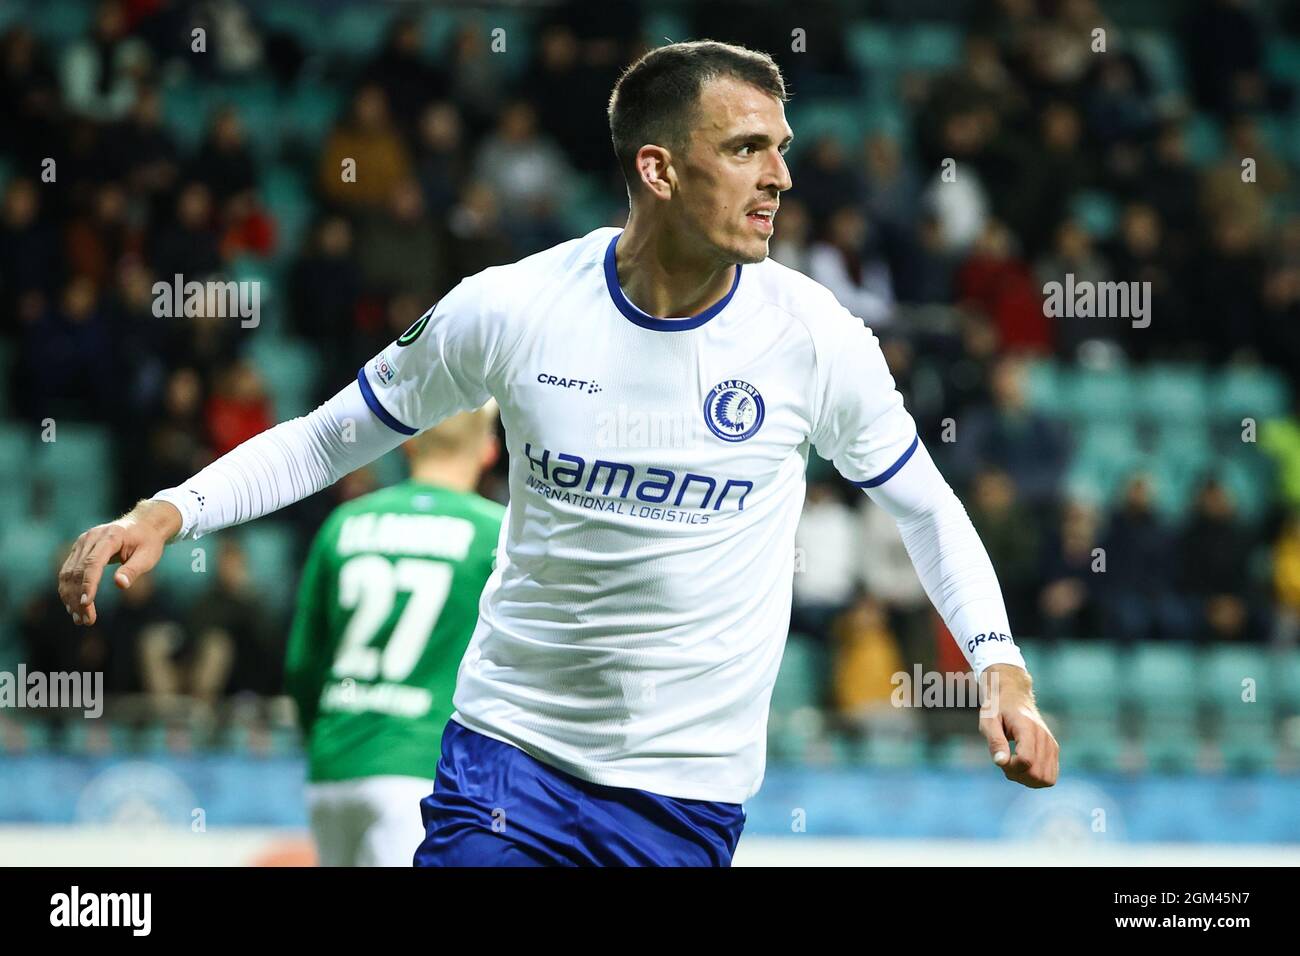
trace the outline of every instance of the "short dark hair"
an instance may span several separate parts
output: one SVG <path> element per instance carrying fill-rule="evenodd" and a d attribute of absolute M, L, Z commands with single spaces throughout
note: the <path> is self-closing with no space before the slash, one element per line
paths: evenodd
<path fill-rule="evenodd" d="M 710 40 L 671 43 L 645 53 L 624 71 L 614 87 L 607 109 L 614 151 L 629 186 L 636 180 L 635 153 L 649 142 L 675 150 L 684 149 L 698 117 L 699 93 L 706 82 L 728 76 L 752 85 L 785 103 L 789 99 L 781 71 L 770 55 L 741 46 Z"/>

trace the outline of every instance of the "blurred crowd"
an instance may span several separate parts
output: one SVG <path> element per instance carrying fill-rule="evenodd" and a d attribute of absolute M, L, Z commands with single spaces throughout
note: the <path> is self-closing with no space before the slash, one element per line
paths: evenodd
<path fill-rule="evenodd" d="M 1071 498 L 1064 480 L 1075 436 L 1027 399 L 1027 362 L 1129 366 L 1172 361 L 1273 369 L 1300 381 L 1300 233 L 1294 165 L 1261 132 L 1292 114 L 1294 87 L 1266 67 L 1269 31 L 1298 32 L 1300 16 L 1233 0 L 1201 0 L 1171 9 L 1167 37 L 1187 66 L 1187 84 L 1177 97 L 1125 40 L 1110 5 L 1089 0 L 975 0 L 930 8 L 961 37 L 952 63 L 931 70 L 879 71 L 852 54 L 840 4 L 815 0 L 793 10 L 742 0 L 674 7 L 689 35 L 744 43 L 773 53 L 790 83 L 794 189 L 782 198 L 772 257 L 821 281 L 878 333 L 925 440 L 966 505 L 993 558 L 1018 636 L 1293 642 L 1300 625 L 1300 437 L 1293 418 L 1277 429 L 1278 500 L 1250 521 L 1215 474 L 1205 474 L 1189 508 L 1172 524 L 1152 507 L 1151 475 L 1133 474 L 1110 503 Z M 325 54 L 262 6 L 231 0 L 111 0 L 97 5 L 84 34 L 54 43 L 18 21 L 0 35 L 0 155 L 9 161 L 0 207 L 0 326 L 13 419 L 96 422 L 112 432 L 119 508 L 176 483 L 278 419 L 267 381 L 251 348 L 258 335 L 228 318 L 155 316 L 153 282 L 255 273 L 277 277 L 285 336 L 309 345 L 317 367 L 312 401 L 328 396 L 461 277 L 572 238 L 574 204 L 602 196 L 605 223 L 622 225 L 626 198 L 610 149 L 604 104 L 621 68 L 649 44 L 650 3 L 559 2 L 530 8 L 524 52 L 493 54 L 490 17 L 468 15 L 431 51 L 420 8 L 391 19 L 378 43 L 362 55 Z M 819 462 L 811 470 L 793 627 L 837 654 L 834 706 L 846 712 L 879 697 L 888 675 L 915 660 L 939 667 L 961 658 L 930 609 L 890 520 Z M 76 643 L 51 595 L 37 596 L 22 617 L 29 660 L 109 661 L 111 690 L 205 698 L 274 691 L 285 620 L 261 606 L 237 543 L 222 546 L 217 584 L 198 606 L 179 607 L 142 579 L 87 642 Z M 171 85 L 270 83 L 286 98 L 309 86 L 339 91 L 341 106 L 319 141 L 286 137 L 269 156 L 237 105 L 216 104 L 197 143 L 186 144 L 166 106 Z M 1063 277 L 1151 282 L 1153 323 L 1045 317 L 1042 286 Z M 801 134 L 800 109 L 853 99 L 891 103 L 899 124 Z M 288 511 L 302 548 L 331 506 L 374 485 L 363 473 Z M 310 208 L 301 235 L 268 202 L 271 166 L 297 175 Z M 1078 197 L 1104 200 L 1116 221 L 1101 239 Z M 1206 125 L 1220 135 L 1217 156 L 1194 157 L 1188 140 Z M 791 28 L 807 30 L 807 50 L 791 52 Z M 195 24 L 206 29 L 206 53 L 193 52 Z M 1254 181 L 1242 182 L 1242 157 L 1255 160 Z M 1107 53 L 1094 50 L 1096 28 L 1107 29 Z M 944 421 L 959 422 L 959 440 L 944 440 Z M 488 490 L 501 495 L 500 467 Z"/>

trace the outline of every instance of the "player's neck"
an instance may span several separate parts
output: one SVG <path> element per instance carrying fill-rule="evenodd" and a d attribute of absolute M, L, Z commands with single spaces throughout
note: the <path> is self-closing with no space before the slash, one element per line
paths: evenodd
<path fill-rule="evenodd" d="M 412 481 L 466 493 L 474 491 L 478 484 L 479 470 L 476 465 L 469 464 L 461 465 L 456 463 L 443 461 L 434 463 L 426 462 L 418 463 L 412 466 L 410 477 Z"/>
<path fill-rule="evenodd" d="M 704 259 L 693 257 L 678 246 L 667 231 L 644 226 L 633 216 L 619 239 L 615 252 L 615 262 L 620 286 L 627 299 L 648 315 L 660 318 L 686 318 L 703 312 L 726 296 L 734 282 L 736 267 L 713 258 Z"/>

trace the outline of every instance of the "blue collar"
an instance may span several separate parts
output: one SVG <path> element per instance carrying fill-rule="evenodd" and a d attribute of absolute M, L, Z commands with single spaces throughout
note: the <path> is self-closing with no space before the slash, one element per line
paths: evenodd
<path fill-rule="evenodd" d="M 622 291 L 617 274 L 615 250 L 621 232 L 610 241 L 605 254 L 604 266 L 607 288 L 615 305 L 624 316 L 639 327 L 654 331 L 683 331 L 698 328 L 718 314 L 732 299 L 738 286 L 742 265 L 736 264 L 734 282 L 725 296 L 705 311 L 688 318 L 660 318 L 649 315 L 630 302 Z"/>

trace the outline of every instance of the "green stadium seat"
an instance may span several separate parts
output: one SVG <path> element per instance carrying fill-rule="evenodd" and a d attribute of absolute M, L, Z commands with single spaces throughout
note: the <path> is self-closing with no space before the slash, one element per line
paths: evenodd
<path fill-rule="evenodd" d="M 1200 485 L 1209 468 L 1155 458 L 1147 469 L 1148 474 L 1152 481 L 1153 497 L 1157 513 L 1168 522 L 1177 524 L 1185 518 Z"/>
<path fill-rule="evenodd" d="M 773 692 L 771 710 L 788 713 L 804 708 L 816 708 L 821 706 L 827 670 L 824 650 L 814 639 L 800 633 L 791 633 L 787 640 Z"/>
<path fill-rule="evenodd" d="M 1135 31 L 1128 38 L 1137 56 L 1151 76 L 1158 95 L 1179 94 L 1185 87 L 1185 70 L 1176 40 L 1168 33 L 1152 31 Z"/>
<path fill-rule="evenodd" d="M 1209 383 L 1205 372 L 1199 367 L 1189 364 L 1158 364 L 1150 367 L 1138 377 L 1136 390 L 1137 408 L 1142 416 L 1158 422 L 1204 423 L 1209 411 Z"/>
<path fill-rule="evenodd" d="M 159 562 L 153 572 L 156 576 L 159 590 L 165 592 L 177 608 L 188 608 L 212 585 L 215 578 L 216 545 L 219 534 L 232 532 L 220 532 L 194 541 L 178 542 L 165 549 Z"/>
<path fill-rule="evenodd" d="M 320 144 L 338 120 L 342 118 L 348 102 L 340 89 L 320 83 L 301 82 L 289 99 L 283 106 L 284 132 L 297 137 L 307 146 L 313 148 Z"/>
<path fill-rule="evenodd" d="M 1221 721 L 1242 724 L 1267 723 L 1282 704 L 1283 684 L 1267 651 L 1256 647 L 1220 644 L 1206 649 L 1199 672 L 1200 695 L 1216 712 Z M 1243 701 L 1247 680 L 1253 681 L 1254 701 Z"/>
<path fill-rule="evenodd" d="M 1036 359 L 1026 362 L 1024 386 L 1026 402 L 1031 409 L 1054 418 L 1069 417 L 1069 402 L 1063 386 L 1064 375 L 1059 364 L 1052 360 Z"/>
<path fill-rule="evenodd" d="M 58 478 L 69 476 L 101 475 L 111 463 L 111 434 L 105 426 L 69 422 L 56 424 L 51 441 L 35 441 L 34 468 L 38 474 Z"/>
<path fill-rule="evenodd" d="M 1243 443 L 1238 453 L 1222 456 L 1218 459 L 1215 470 L 1232 497 L 1241 516 L 1248 521 L 1255 521 L 1265 514 L 1277 496 L 1277 463 L 1258 449 L 1257 445 Z"/>
<path fill-rule="evenodd" d="M 774 709 L 769 718 L 769 749 L 774 760 L 794 762 L 805 762 L 821 741 L 823 721 L 820 712 L 808 706 L 795 711 L 783 712 Z"/>
<path fill-rule="evenodd" d="M 1058 701 L 1057 706 L 1072 717 L 1072 723 L 1078 720 L 1085 723 L 1095 718 L 1109 720 L 1118 716 L 1123 698 L 1121 652 L 1112 644 L 1105 641 L 1061 641 L 1051 661 L 1051 684 Z"/>
<path fill-rule="evenodd" d="M 0 6 L 0 32 L 6 31 L 11 27 L 23 20 L 27 15 L 25 4 L 18 2 L 10 2 Z"/>
<path fill-rule="evenodd" d="M 1278 651 L 1275 672 L 1282 697 L 1284 710 L 1291 716 L 1300 716 L 1300 647 L 1289 647 Z"/>
<path fill-rule="evenodd" d="M 54 736 L 49 721 L 30 717 L 14 719 L 0 719 L 0 752 L 12 754 L 45 753 L 52 749 Z"/>
<path fill-rule="evenodd" d="M 297 570 L 295 565 L 296 551 L 294 536 L 290 526 L 282 522 L 264 519 L 243 527 L 238 539 L 246 554 L 250 579 L 257 584 L 258 595 L 276 611 L 291 609 L 296 593 L 294 588 Z M 211 560 L 217 556 L 213 552 Z"/>
<path fill-rule="evenodd" d="M 448 55 L 448 46 L 452 41 L 459 27 L 463 17 L 462 13 L 450 8 L 434 7 L 421 10 L 423 26 L 423 51 L 438 60 Z"/>
<path fill-rule="evenodd" d="M 302 415 L 312 410 L 314 393 L 320 371 L 319 354 L 313 345 L 300 339 L 278 336 L 260 336 L 250 349 L 250 359 L 261 375 L 275 406 L 276 420 L 281 421 Z"/>
<path fill-rule="evenodd" d="M 1026 638 L 1022 636 L 1017 638 L 1018 645 L 1029 672 L 1034 679 L 1036 690 L 1038 682 L 1038 676 L 1049 666 L 1050 652 L 1044 642 L 1035 638 Z"/>
<path fill-rule="evenodd" d="M 278 93 L 273 83 L 258 81 L 211 88 L 208 94 L 209 107 L 205 122 L 210 123 L 215 110 L 223 106 L 230 106 L 234 108 L 244 127 L 247 144 L 254 153 L 264 158 L 274 156 L 278 147 L 281 128 L 281 108 Z"/>
<path fill-rule="evenodd" d="M 1198 474 L 1208 469 L 1215 457 L 1210 441 L 1210 431 L 1200 423 L 1169 422 L 1159 426 L 1156 432 L 1153 451 L 1160 464 L 1161 473 L 1168 469 L 1188 470 Z"/>
<path fill-rule="evenodd" d="M 68 541 L 74 540 L 86 528 L 114 519 L 117 515 L 111 482 L 99 483 L 61 484 L 52 489 L 50 519 L 59 534 Z"/>
<path fill-rule="evenodd" d="M 981 739 L 972 739 L 968 734 L 957 734 L 943 737 L 930 748 L 929 762 L 934 766 L 958 769 L 966 769 L 985 766 L 989 760 L 987 747 Z"/>
<path fill-rule="evenodd" d="M 325 43 L 330 23 L 328 16 L 315 4 L 283 0 L 277 3 L 258 5 L 255 15 L 259 22 L 272 30 L 289 34 L 298 39 L 307 50 L 319 50 Z"/>
<path fill-rule="evenodd" d="M 642 36 L 647 45 L 653 48 L 664 45 L 669 41 L 678 42 L 692 38 L 689 19 L 674 11 L 651 7 L 646 9 L 642 16 Z"/>
<path fill-rule="evenodd" d="M 34 429 L 16 424 L 0 422 L 0 484 L 9 485 L 25 478 L 29 472 L 34 448 Z"/>
<path fill-rule="evenodd" d="M 392 451 L 371 462 L 369 467 L 373 473 L 377 487 L 387 487 L 407 479 L 410 473 L 409 462 L 400 448 Z"/>
<path fill-rule="evenodd" d="M 1104 505 L 1113 500 L 1125 480 L 1135 472 L 1149 467 L 1151 463 L 1140 451 L 1135 430 L 1131 425 L 1117 422 L 1101 422 L 1085 425 L 1077 434 L 1075 452 L 1068 470 L 1066 480 L 1072 494 Z"/>
<path fill-rule="evenodd" d="M 96 5 L 79 0 L 44 0 L 28 5 L 24 21 L 40 38 L 53 45 L 60 46 L 70 44 L 83 38 L 91 28 Z"/>
<path fill-rule="evenodd" d="M 849 57 L 862 71 L 873 74 L 879 71 L 894 71 L 901 65 L 901 50 L 897 35 L 889 29 L 866 21 L 857 21 L 848 28 L 846 42 Z"/>
<path fill-rule="evenodd" d="M 814 142 L 827 136 L 835 138 L 848 149 L 854 149 L 867 131 L 868 110 L 862 100 L 835 100 L 824 98 L 797 106 L 792 103 L 789 112 L 788 120 L 796 133 L 794 143 L 806 148 Z"/>
<path fill-rule="evenodd" d="M 1135 416 L 1137 384 L 1135 377 L 1124 368 L 1106 371 L 1079 370 L 1067 379 L 1066 389 L 1076 416 L 1088 422 L 1105 421 L 1131 422 Z"/>
<path fill-rule="evenodd" d="M 1225 726 L 1224 733 L 1219 743 L 1226 771 L 1237 773 L 1255 773 L 1276 768 L 1279 748 L 1278 742 L 1270 728 L 1256 728 L 1230 724 Z"/>
<path fill-rule="evenodd" d="M 1119 769 L 1123 763 L 1126 741 L 1116 718 L 1097 715 L 1077 717 L 1061 722 L 1056 735 L 1060 746 L 1060 760 L 1063 771 L 1067 773 L 1077 770 L 1108 772 Z"/>
<path fill-rule="evenodd" d="M 165 85 L 163 89 L 163 119 L 166 126 L 184 148 L 193 149 L 199 147 L 206 130 L 211 99 L 207 90 L 196 82 L 184 81 Z"/>
<path fill-rule="evenodd" d="M 1086 461 L 1095 459 L 1119 463 L 1129 468 L 1142 457 L 1136 429 L 1129 422 L 1085 422 L 1081 428 L 1076 429 L 1076 455 Z"/>
<path fill-rule="evenodd" d="M 1300 40 L 1283 36 L 1273 36 L 1267 41 L 1265 49 L 1265 69 L 1270 76 L 1287 82 L 1292 86 L 1300 85 Z"/>
<path fill-rule="evenodd" d="M 1211 164 L 1220 158 L 1223 147 L 1223 138 L 1222 131 L 1217 121 L 1210 115 L 1198 112 L 1191 116 L 1185 125 L 1185 138 L 1189 158 L 1195 165 L 1202 166 Z"/>
<path fill-rule="evenodd" d="M 1111 194 L 1098 191 L 1082 191 L 1074 195 L 1070 200 L 1069 207 L 1071 217 L 1077 220 L 1085 231 L 1096 239 L 1108 239 L 1115 233 L 1119 220 L 1119 207 L 1117 201 Z"/>
<path fill-rule="evenodd" d="M 397 13 L 397 8 L 366 4 L 340 8 L 332 18 L 326 20 L 324 43 L 318 48 L 326 52 L 357 60 L 368 59 L 377 53 L 391 24 Z"/>
<path fill-rule="evenodd" d="M 1197 768 L 1203 746 L 1194 720 L 1172 714 L 1161 714 L 1149 718 L 1143 722 L 1141 740 L 1143 753 L 1148 768 L 1153 771 L 1168 773 L 1188 773 Z"/>
<path fill-rule="evenodd" d="M 276 165 L 268 168 L 261 178 L 261 190 L 262 198 L 270 215 L 275 219 L 277 227 L 277 261 L 281 261 L 299 248 L 304 240 L 314 211 L 308 182 L 305 176 L 291 166 Z"/>
<path fill-rule="evenodd" d="M 870 767 L 904 768 L 919 766 L 925 762 L 925 741 L 918 736 L 904 737 L 886 734 L 870 734 L 865 740 L 859 750 L 859 762 Z"/>
<path fill-rule="evenodd" d="M 1197 666 L 1197 653 L 1191 645 L 1180 643 L 1142 643 L 1135 648 L 1124 672 L 1126 700 L 1139 712 L 1148 718 L 1169 720 L 1186 725 L 1193 725 L 1197 712 L 1198 697 L 1196 688 Z"/>
<path fill-rule="evenodd" d="M 954 26 L 943 23 L 914 24 L 905 30 L 901 39 L 901 57 L 903 66 L 910 69 L 936 71 L 952 68 L 960 63 L 962 55 L 962 39 L 960 31 Z"/>
<path fill-rule="evenodd" d="M 11 607 L 19 607 L 42 588 L 54 588 L 53 563 L 62 538 L 52 523 L 26 519 L 0 529 L 0 586 L 5 596 L 4 603 Z"/>
<path fill-rule="evenodd" d="M 1284 377 L 1274 370 L 1260 367 L 1252 368 L 1229 368 L 1219 375 L 1212 388 L 1212 411 L 1218 417 L 1238 426 L 1243 418 L 1251 418 L 1260 423 L 1268 419 L 1288 414 L 1290 402 L 1290 390 Z"/>

